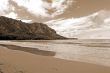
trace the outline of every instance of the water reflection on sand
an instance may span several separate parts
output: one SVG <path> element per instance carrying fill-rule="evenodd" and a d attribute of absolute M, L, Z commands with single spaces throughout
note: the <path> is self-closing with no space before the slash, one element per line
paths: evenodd
<path fill-rule="evenodd" d="M 101 65 L 110 66 L 110 40 L 105 40 L 106 39 L 102 40 L 47 40 L 31 41 L 0 41 L 0 44 L 16 45 L 18 46 L 25 47 L 36 48 L 41 50 L 52 51 L 56 52 L 56 55 L 54 57 L 63 59 L 77 61 L 91 63 L 97 64 Z"/>

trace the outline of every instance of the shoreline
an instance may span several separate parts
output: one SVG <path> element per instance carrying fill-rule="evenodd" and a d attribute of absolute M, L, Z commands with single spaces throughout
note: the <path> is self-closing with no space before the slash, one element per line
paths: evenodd
<path fill-rule="evenodd" d="M 34 48 L 24 47 L 13 45 L 1 44 L 0 45 L 1 46 L 2 46 L 12 50 L 15 50 L 27 52 L 38 55 L 47 56 L 55 56 L 56 53 L 52 51 L 41 50 L 37 48 Z"/>
<path fill-rule="evenodd" d="M 13 50 L 6 47 L 0 46 L 0 68 L 3 73 L 14 73 L 14 71 L 19 71 L 16 73 L 37 73 L 35 72 L 42 73 L 110 73 L 110 67 L 109 67 L 98 65 L 86 63 L 74 61 L 70 61 L 54 58 L 51 56 L 46 56 L 34 54 L 31 53 L 18 50 Z M 16 48 L 15 46 L 14 48 Z M 9 72 L 6 72 L 7 71 Z"/>

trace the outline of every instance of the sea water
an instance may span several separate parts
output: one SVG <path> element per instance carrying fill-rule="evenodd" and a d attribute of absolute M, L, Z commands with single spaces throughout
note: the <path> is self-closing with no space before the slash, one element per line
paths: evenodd
<path fill-rule="evenodd" d="M 95 64 L 107 66 L 110 66 L 110 40 L 97 40 L 93 39 L 95 40 L 47 40 L 31 41 L 21 41 L 23 42 L 19 41 L 0 41 L 0 45 L 2 42 L 2 44 L 15 45 L 23 47 L 37 48 L 38 49 L 43 50 L 56 52 L 56 55 L 53 57 L 67 60 L 76 61 L 78 61 L 83 62 Z"/>

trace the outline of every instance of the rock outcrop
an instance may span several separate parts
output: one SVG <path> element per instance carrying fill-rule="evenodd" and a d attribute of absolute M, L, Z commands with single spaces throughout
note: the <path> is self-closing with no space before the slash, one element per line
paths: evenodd
<path fill-rule="evenodd" d="M 59 39 L 63 39 L 65 38 L 61 36 L 56 33 L 57 32 L 47 26 L 46 24 L 38 23 L 27 23 L 20 21 L 22 20 L 17 20 L 9 18 L 2 16 L 0 16 L 0 39 L 3 40 L 44 40 Z"/>

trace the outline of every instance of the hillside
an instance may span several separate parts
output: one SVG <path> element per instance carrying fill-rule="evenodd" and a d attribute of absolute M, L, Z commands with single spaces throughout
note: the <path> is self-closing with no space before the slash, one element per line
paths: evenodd
<path fill-rule="evenodd" d="M 37 40 L 42 39 L 46 40 L 51 39 L 61 39 L 65 38 L 61 36 L 55 33 L 57 32 L 55 31 L 47 26 L 47 25 L 40 23 L 25 23 L 20 20 L 17 20 L 9 18 L 2 16 L 0 16 L 0 39 L 3 40 Z"/>

